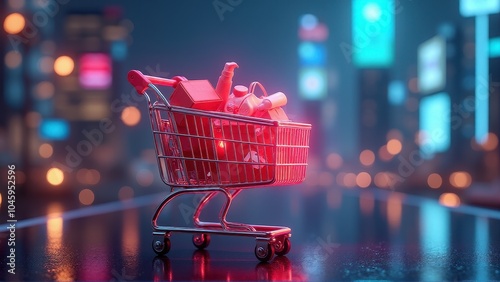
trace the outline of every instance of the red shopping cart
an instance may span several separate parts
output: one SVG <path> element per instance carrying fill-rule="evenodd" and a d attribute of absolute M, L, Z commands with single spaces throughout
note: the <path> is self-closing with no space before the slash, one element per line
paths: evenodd
<path fill-rule="evenodd" d="M 160 176 L 164 183 L 170 187 L 170 193 L 160 204 L 152 217 L 153 235 L 153 249 L 156 254 L 164 256 L 170 249 L 170 235 L 174 232 L 184 232 L 193 233 L 193 244 L 200 249 L 206 248 L 210 242 L 210 234 L 245 236 L 256 237 L 255 256 L 262 261 L 268 261 L 275 255 L 286 255 L 290 250 L 291 229 L 287 227 L 258 225 L 230 222 L 225 219 L 233 199 L 244 189 L 266 186 L 297 184 L 304 180 L 306 171 L 311 125 L 292 122 L 284 122 L 220 112 L 199 110 L 171 105 L 162 93 L 155 85 L 174 86 L 183 78 L 168 79 L 143 75 L 140 71 L 133 70 L 128 73 L 128 81 L 134 86 L 138 93 L 145 96 L 148 103 L 152 130 Z M 175 198 L 185 194 L 204 194 L 193 215 L 193 227 L 161 226 L 157 222 L 164 208 Z M 219 215 L 219 222 L 202 222 L 199 218 L 201 211 L 212 198 L 219 193 L 224 195 L 226 201 Z M 151 96 L 146 93 L 149 88 L 156 94 Z"/>

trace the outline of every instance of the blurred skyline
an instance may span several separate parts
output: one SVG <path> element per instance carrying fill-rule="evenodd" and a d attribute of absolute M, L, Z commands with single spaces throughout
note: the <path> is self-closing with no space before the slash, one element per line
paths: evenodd
<path fill-rule="evenodd" d="M 146 103 L 126 81 L 126 73 L 134 68 L 146 74 L 170 78 L 179 75 L 192 79 L 208 79 L 214 87 L 225 62 L 234 61 L 240 64 L 233 79 L 234 84 L 248 85 L 253 81 L 260 81 L 270 94 L 282 90 L 288 97 L 287 114 L 294 121 L 313 124 L 308 176 L 305 186 L 381 188 L 438 196 L 450 192 L 456 193 L 467 202 L 478 197 L 468 195 L 469 190 L 489 194 L 498 189 L 499 171 L 500 58 L 493 49 L 500 35 L 500 17 L 497 11 L 487 17 L 489 66 L 488 77 L 489 109 L 486 140 L 479 146 L 474 138 L 478 119 L 473 107 L 467 107 L 474 97 L 476 81 L 476 38 L 478 31 L 476 17 L 461 15 L 459 1 L 366 0 L 305 2 L 301 1 L 151 1 L 141 4 L 131 1 L 9 1 L 2 2 L 3 31 L 2 35 L 4 63 L 0 72 L 2 81 L 1 164 L 19 163 L 20 182 L 27 182 L 27 191 L 44 192 L 65 191 L 78 197 L 80 205 L 149 192 L 136 187 L 160 187 Z M 443 82 L 429 92 L 422 90 L 422 44 L 438 36 L 445 44 L 441 55 Z M 426 132 L 444 129 L 449 135 L 446 142 L 425 142 Z M 11 18 L 13 31 L 8 32 L 7 17 L 16 11 L 26 19 L 23 30 L 16 32 L 16 18 Z M 108 192 L 95 190 L 100 184 L 120 182 Z M 372 64 L 360 61 L 383 57 L 387 59 Z M 439 93 L 446 93 L 443 99 L 427 99 Z M 437 113 L 448 109 L 451 113 L 446 117 Z M 426 144 L 437 148 L 428 151 L 422 149 Z M 430 80 L 441 72 L 436 66 Z"/>

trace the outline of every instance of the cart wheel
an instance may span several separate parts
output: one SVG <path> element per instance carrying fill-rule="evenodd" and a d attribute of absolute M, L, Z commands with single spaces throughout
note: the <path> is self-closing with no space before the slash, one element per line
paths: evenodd
<path fill-rule="evenodd" d="M 154 251 L 157 255 L 162 256 L 169 252 L 171 245 L 170 239 L 167 237 L 166 236 L 163 240 L 163 243 L 162 241 L 157 239 L 153 239 L 152 246 L 152 247 Z"/>
<path fill-rule="evenodd" d="M 194 234 L 193 237 L 193 244 L 200 250 L 205 248 L 209 245 L 210 241 L 210 236 L 209 234 L 201 233 L 199 234 Z"/>
<path fill-rule="evenodd" d="M 275 249 L 275 254 L 279 256 L 282 256 L 288 254 L 291 248 L 291 243 L 288 237 L 286 238 L 284 238 L 283 241 L 279 241 L 274 245 Z"/>
<path fill-rule="evenodd" d="M 268 243 L 266 247 L 261 246 L 257 245 L 255 248 L 255 254 L 258 259 L 263 262 L 267 262 L 267 261 L 271 260 L 274 255 L 275 252 L 274 247 L 273 245 Z"/>

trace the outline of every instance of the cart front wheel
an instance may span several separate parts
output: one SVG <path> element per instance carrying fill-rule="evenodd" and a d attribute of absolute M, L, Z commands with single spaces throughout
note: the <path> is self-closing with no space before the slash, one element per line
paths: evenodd
<path fill-rule="evenodd" d="M 193 235 L 193 243 L 199 250 L 204 249 L 209 246 L 210 240 L 210 236 L 209 234 L 201 233 L 199 234 L 197 234 Z"/>
<path fill-rule="evenodd" d="M 273 245 L 268 243 L 266 247 L 258 245 L 255 248 L 255 254 L 258 259 L 263 262 L 267 262 L 267 261 L 271 260 L 274 255 L 275 252 L 274 247 Z"/>
<path fill-rule="evenodd" d="M 153 239 L 152 246 L 152 247 L 154 251 L 157 255 L 162 256 L 169 252 L 171 245 L 170 239 L 167 237 L 166 236 L 163 240 L 155 239 Z"/>
<path fill-rule="evenodd" d="M 291 243 L 288 237 L 286 238 L 285 238 L 281 241 L 277 242 L 275 245 L 275 251 L 276 255 L 281 256 L 288 254 L 291 248 Z"/>

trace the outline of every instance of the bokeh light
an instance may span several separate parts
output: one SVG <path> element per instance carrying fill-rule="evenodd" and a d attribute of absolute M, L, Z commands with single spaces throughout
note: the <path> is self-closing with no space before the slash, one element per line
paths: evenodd
<path fill-rule="evenodd" d="M 356 177 L 356 183 L 359 187 L 364 188 L 368 188 L 366 187 L 370 186 L 372 180 L 370 174 L 366 172 L 360 172 Z"/>
<path fill-rule="evenodd" d="M 144 187 L 150 186 L 153 182 L 154 181 L 154 177 L 153 173 L 149 170 L 145 169 L 140 169 L 136 174 L 136 180 L 138 184 Z"/>
<path fill-rule="evenodd" d="M 40 70 L 43 74 L 51 74 L 53 70 L 54 63 L 54 59 L 52 57 L 48 56 L 43 56 L 45 57 L 41 57 L 38 62 Z"/>
<path fill-rule="evenodd" d="M 92 190 L 88 189 L 84 189 L 80 191 L 79 196 L 79 200 L 81 204 L 86 205 L 90 205 L 94 202 L 95 198 L 94 193 Z"/>
<path fill-rule="evenodd" d="M 67 76 L 73 72 L 74 68 L 74 63 L 73 59 L 68 56 L 59 56 L 54 62 L 54 69 L 55 73 L 61 76 Z"/>
<path fill-rule="evenodd" d="M 22 61 L 22 54 L 21 56 L 20 52 L 14 51 L 9 51 L 5 56 L 5 65 L 9 68 L 13 69 L 18 67 L 21 65 Z"/>
<path fill-rule="evenodd" d="M 454 172 L 450 175 L 449 180 L 451 185 L 457 188 L 463 188 L 461 189 L 468 188 L 471 184 L 472 180 L 471 176 L 468 172 L 462 171 L 456 171 L 458 172 Z"/>
<path fill-rule="evenodd" d="M 82 168 L 76 172 L 76 178 L 79 183 L 89 185 L 95 185 L 99 183 L 101 178 L 100 172 L 94 169 L 90 169 Z"/>
<path fill-rule="evenodd" d="M 18 13 L 12 13 L 5 18 L 3 27 L 5 31 L 9 34 L 16 34 L 20 32 L 24 29 L 25 25 L 25 17 Z"/>
<path fill-rule="evenodd" d="M 46 176 L 47 181 L 52 185 L 56 186 L 61 184 L 64 180 L 64 175 L 62 170 L 58 168 L 52 168 L 48 170 Z"/>
<path fill-rule="evenodd" d="M 359 157 L 361 164 L 363 164 L 365 166 L 370 166 L 374 163 L 375 159 L 375 155 L 373 152 L 373 151 L 366 149 L 361 152 Z"/>
<path fill-rule="evenodd" d="M 134 192 L 133 188 L 132 188 L 128 186 L 124 186 L 119 189 L 118 196 L 121 201 L 127 201 L 133 198 L 134 196 Z"/>
<path fill-rule="evenodd" d="M 387 150 L 391 155 L 395 155 L 400 153 L 402 149 L 402 146 L 401 141 L 400 141 L 396 139 L 392 139 L 387 142 Z"/>
<path fill-rule="evenodd" d="M 38 99 L 47 99 L 51 98 L 54 94 L 55 90 L 54 84 L 52 82 L 48 81 L 42 81 L 36 85 L 34 89 L 34 93 Z"/>
<path fill-rule="evenodd" d="M 378 152 L 379 158 L 383 161 L 390 161 L 393 157 L 393 155 L 389 153 L 386 145 L 384 145 L 380 147 Z"/>
<path fill-rule="evenodd" d="M 375 22 L 379 20 L 381 16 L 382 12 L 380 6 L 376 3 L 368 3 L 364 6 L 363 11 L 363 15 L 367 20 L 371 22 Z"/>
<path fill-rule="evenodd" d="M 498 146 L 498 138 L 496 134 L 492 133 L 488 133 L 486 140 L 482 145 L 483 150 L 487 151 L 491 151 L 495 150 Z"/>
<path fill-rule="evenodd" d="M 374 178 L 374 183 L 377 187 L 382 188 L 386 188 L 390 187 L 391 183 L 391 180 L 389 174 L 385 172 L 380 172 L 376 174 Z"/>
<path fill-rule="evenodd" d="M 31 128 L 35 128 L 39 127 L 42 118 L 40 113 L 33 111 L 26 113 L 26 125 Z"/>
<path fill-rule="evenodd" d="M 433 173 L 428 176 L 427 181 L 429 187 L 435 189 L 440 188 L 442 184 L 442 178 L 439 174 L 435 173 Z"/>
<path fill-rule="evenodd" d="M 41 144 L 38 151 L 40 156 L 43 158 L 50 158 L 53 154 L 53 149 L 52 145 L 51 145 L 47 143 L 42 143 L 44 144 Z"/>
<path fill-rule="evenodd" d="M 124 108 L 121 115 L 121 119 L 125 125 L 129 126 L 133 126 L 137 125 L 140 122 L 141 118 L 141 114 L 138 108 L 133 106 L 129 106 Z"/>
<path fill-rule="evenodd" d="M 344 175 L 343 182 L 344 186 L 349 187 L 355 187 L 356 185 L 356 179 L 357 177 L 355 173 L 347 173 Z"/>
<path fill-rule="evenodd" d="M 451 207 L 456 207 L 460 206 L 461 202 L 459 196 L 453 193 L 443 193 L 439 198 L 439 203 L 444 206 Z"/>
<path fill-rule="evenodd" d="M 341 156 L 339 154 L 335 153 L 329 153 L 326 160 L 327 167 L 333 170 L 339 169 L 342 165 L 343 164 L 343 160 Z"/>

